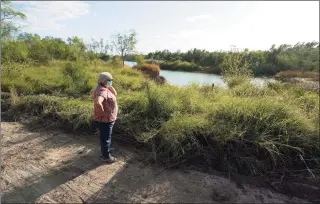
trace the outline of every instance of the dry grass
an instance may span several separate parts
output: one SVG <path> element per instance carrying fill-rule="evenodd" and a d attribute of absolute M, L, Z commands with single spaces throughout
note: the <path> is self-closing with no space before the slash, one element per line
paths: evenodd
<path fill-rule="evenodd" d="M 280 72 L 276 74 L 276 77 L 281 79 L 290 78 L 295 78 L 293 77 L 302 78 L 306 78 L 310 79 L 314 81 L 319 81 L 319 73 L 317 72 L 304 72 L 292 70 L 288 71 L 286 71 Z"/>
<path fill-rule="evenodd" d="M 160 72 L 160 67 L 158 65 L 154 64 L 144 64 L 140 65 L 137 65 L 133 68 L 140 71 L 148 76 L 153 79 L 155 79 L 159 78 Z"/>
<path fill-rule="evenodd" d="M 134 67 L 138 70 L 145 71 L 151 71 L 159 73 L 160 72 L 160 68 L 159 65 L 153 64 L 143 64 L 141 65 L 136 66 Z"/>

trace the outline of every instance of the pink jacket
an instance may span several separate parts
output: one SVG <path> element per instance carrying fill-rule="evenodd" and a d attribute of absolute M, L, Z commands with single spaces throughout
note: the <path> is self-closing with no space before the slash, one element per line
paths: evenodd
<path fill-rule="evenodd" d="M 93 96 L 94 100 L 97 96 L 101 96 L 105 99 L 102 103 L 104 110 L 105 111 L 102 111 L 98 104 L 94 104 L 94 115 L 93 117 L 94 121 L 101 122 L 111 122 L 116 120 L 117 118 L 118 108 L 116 98 L 116 91 L 111 87 L 106 88 L 100 85 L 98 85 L 95 90 L 93 94 Z"/>

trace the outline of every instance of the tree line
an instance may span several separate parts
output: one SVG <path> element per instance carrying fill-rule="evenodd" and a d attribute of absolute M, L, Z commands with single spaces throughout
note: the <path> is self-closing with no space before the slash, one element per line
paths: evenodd
<path fill-rule="evenodd" d="M 270 49 L 265 51 L 258 50 L 256 51 L 250 51 L 247 49 L 241 50 L 235 49 L 226 52 L 222 51 L 211 52 L 194 48 L 186 52 L 171 52 L 167 50 L 151 52 L 144 57 L 149 60 L 160 64 L 162 69 L 189 71 L 202 71 L 212 73 L 221 74 L 224 59 L 229 55 L 235 52 L 241 52 L 244 56 L 249 65 L 249 67 L 256 76 L 263 75 L 275 75 L 277 72 L 290 70 L 307 71 L 319 71 L 319 42 L 312 41 L 314 42 L 298 43 L 294 45 L 290 45 L 284 44 L 277 47 L 276 45 L 272 45 Z"/>
<path fill-rule="evenodd" d="M 126 54 L 133 51 L 136 42 L 135 35 L 136 35 L 135 31 L 132 31 L 128 34 L 118 34 L 112 39 L 110 43 L 106 40 L 102 38 L 98 40 L 91 39 L 91 42 L 85 44 L 83 40 L 76 36 L 70 37 L 65 41 L 61 38 L 49 36 L 41 38 L 38 34 L 24 33 L 20 33 L 13 39 L 6 40 L 2 42 L 2 60 L 5 62 L 11 62 L 24 63 L 28 62 L 44 64 L 54 60 L 68 60 L 75 61 L 80 59 L 91 60 L 100 59 L 106 61 L 110 60 L 113 57 L 120 56 L 122 60 L 122 64 L 124 65 L 123 61 Z M 118 53 L 115 55 L 112 53 L 114 52 Z"/>
<path fill-rule="evenodd" d="M 12 62 L 21 63 L 37 63 L 44 64 L 54 60 L 66 60 L 75 61 L 81 59 L 85 59 L 89 60 L 100 59 L 106 61 L 110 60 L 111 56 L 114 58 L 121 57 L 123 67 L 124 65 L 124 57 L 128 54 L 133 53 L 137 42 L 136 33 L 133 29 L 128 33 L 123 34 L 119 33 L 110 37 L 110 42 L 102 38 L 98 40 L 93 39 L 88 43 L 84 43 L 84 41 L 77 36 L 69 37 L 66 41 L 60 38 L 49 36 L 42 38 L 37 34 L 27 33 L 21 31 L 21 27 L 15 22 L 15 19 L 25 19 L 28 17 L 21 12 L 14 9 L 12 5 L 11 1 L 3 0 L 5 1 L 1 1 L 1 16 L 0 20 L 2 26 L 0 36 L 2 52 L 2 59 L 4 63 Z M 118 53 L 115 55 L 112 53 Z"/>

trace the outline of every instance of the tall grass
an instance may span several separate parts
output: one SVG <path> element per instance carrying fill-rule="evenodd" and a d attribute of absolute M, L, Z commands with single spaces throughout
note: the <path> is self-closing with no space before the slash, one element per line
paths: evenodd
<path fill-rule="evenodd" d="M 64 64 L 62 72 L 63 72 L 64 87 L 66 87 L 66 91 L 68 92 L 77 93 L 88 93 L 91 89 L 88 83 L 89 83 L 89 77 L 87 73 L 88 72 L 86 69 L 86 64 L 83 62 L 80 61 L 76 62 L 67 62 Z"/>
<path fill-rule="evenodd" d="M 107 71 L 113 74 L 115 88 L 118 92 L 118 101 L 120 109 L 119 119 L 115 127 L 115 138 L 123 141 L 138 142 L 148 147 L 156 161 L 170 166 L 189 161 L 205 161 L 207 165 L 226 171 L 233 171 L 245 174 L 257 175 L 275 171 L 279 172 L 297 170 L 312 169 L 319 169 L 320 148 L 319 127 L 319 96 L 315 93 L 279 83 L 262 88 L 257 88 L 247 83 L 237 83 L 229 89 L 223 89 L 215 87 L 191 85 L 184 88 L 170 85 L 158 85 L 135 70 L 109 67 L 103 64 L 97 66 L 85 65 L 86 74 L 78 79 L 88 78 L 87 84 L 91 91 L 95 87 L 98 74 L 103 71 Z M 79 67 L 74 67 L 69 64 L 65 67 L 56 64 L 51 67 L 30 67 L 26 69 L 9 84 L 9 78 L 5 79 L 4 89 L 9 89 L 13 84 L 15 89 L 11 89 L 15 101 L 11 109 L 15 114 L 23 113 L 34 114 L 49 120 L 59 121 L 74 130 L 91 130 L 92 101 L 90 99 L 90 91 L 81 92 L 81 86 L 69 86 L 64 83 L 63 72 L 71 68 L 76 74 L 69 73 L 69 77 L 75 76 L 72 81 L 77 81 Z M 46 86 L 56 90 L 63 85 L 67 87 L 62 88 L 58 94 L 52 91 L 48 94 L 46 89 L 40 88 Z M 72 89 L 82 94 L 82 98 L 76 98 L 70 93 Z M 38 73 L 43 73 L 46 69 L 52 74 L 39 77 Z M 17 86 L 25 96 L 13 93 Z M 38 85 L 33 84 L 30 80 L 38 80 Z M 25 79 L 26 74 L 30 77 L 29 81 Z M 36 95 L 42 92 L 47 94 Z M 56 62 L 61 65 L 65 63 Z"/>

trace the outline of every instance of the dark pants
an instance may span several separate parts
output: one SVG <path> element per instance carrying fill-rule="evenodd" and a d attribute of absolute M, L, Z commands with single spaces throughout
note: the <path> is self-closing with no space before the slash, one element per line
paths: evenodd
<path fill-rule="evenodd" d="M 101 122 L 95 122 L 99 130 L 100 134 L 100 139 L 101 151 L 102 157 L 108 158 L 110 157 L 110 153 L 111 139 L 112 131 L 115 121 L 107 123 Z"/>

